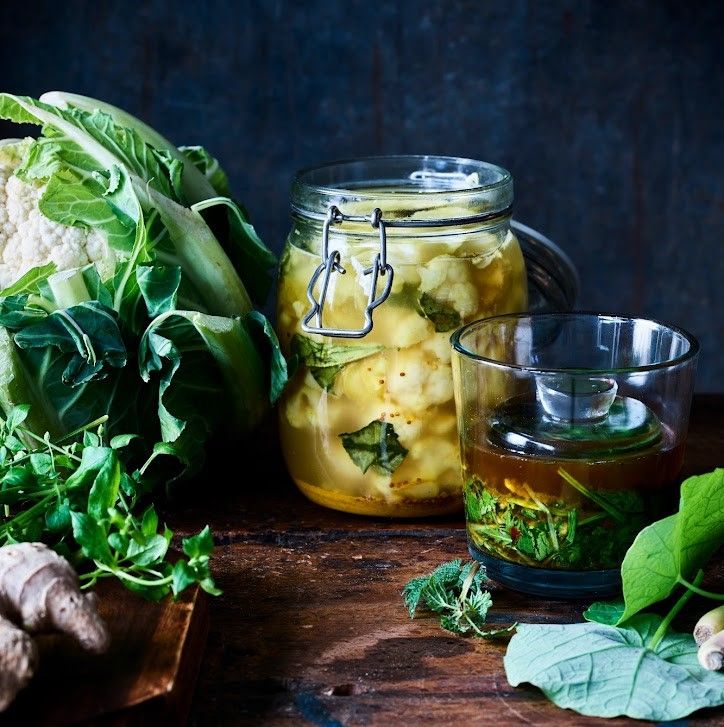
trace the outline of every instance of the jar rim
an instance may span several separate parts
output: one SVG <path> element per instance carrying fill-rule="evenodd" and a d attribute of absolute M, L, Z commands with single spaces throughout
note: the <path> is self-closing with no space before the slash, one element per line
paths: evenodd
<path fill-rule="evenodd" d="M 458 202 L 469 206 L 472 213 L 508 212 L 513 200 L 513 178 L 507 170 L 495 164 L 462 157 L 434 155 L 386 155 L 339 160 L 302 169 L 295 174 L 291 189 L 291 200 L 293 213 L 315 217 L 326 212 L 332 204 L 345 211 L 344 204 L 370 202 L 370 208 L 390 206 L 392 202 L 404 209 L 406 203 L 412 211 L 440 206 L 441 218 L 445 219 L 445 207 Z M 441 205 L 434 204 L 434 197 L 441 199 Z"/>
<path fill-rule="evenodd" d="M 434 161 L 440 165 L 449 164 L 466 165 L 472 170 L 466 174 L 460 170 L 458 180 L 469 179 L 477 171 L 484 170 L 492 174 L 498 174 L 498 178 L 485 184 L 479 183 L 452 187 L 448 186 L 424 187 L 419 188 L 419 194 L 438 194 L 442 191 L 459 192 L 471 192 L 498 188 L 512 182 L 512 176 L 506 169 L 494 164 L 470 158 L 442 155 L 374 155 L 370 156 L 335 160 L 323 164 L 304 167 L 295 174 L 294 181 L 319 191 L 359 191 L 353 187 L 349 188 L 341 185 L 319 184 L 311 184 L 307 178 L 315 173 L 330 172 L 335 169 L 341 170 L 359 163 L 367 164 L 371 166 L 397 162 L 415 162 L 421 164 Z M 384 187 L 375 188 L 375 193 L 385 194 Z M 451 181 L 455 181 L 456 177 L 446 177 Z M 443 181 L 443 177 L 437 177 L 438 181 Z M 413 184 L 410 189 L 418 189 Z M 436 180 L 432 175 L 431 180 Z M 433 172 L 438 170 L 428 170 Z"/>
<path fill-rule="evenodd" d="M 450 343 L 455 351 L 469 360 L 505 369 L 537 374 L 604 375 L 633 374 L 673 368 L 696 358 L 699 353 L 700 345 L 696 337 L 680 327 L 654 319 L 587 311 L 532 313 L 527 312 L 503 314 L 473 321 L 456 330 L 450 337 Z M 489 357 L 476 352 L 464 344 L 461 340 L 464 335 L 472 330 L 488 325 L 510 321 L 532 320 L 571 321 L 577 318 L 590 319 L 614 323 L 647 323 L 675 334 L 688 344 L 688 348 L 680 354 L 662 360 L 644 364 L 630 366 L 590 367 L 555 367 L 520 364 Z"/>

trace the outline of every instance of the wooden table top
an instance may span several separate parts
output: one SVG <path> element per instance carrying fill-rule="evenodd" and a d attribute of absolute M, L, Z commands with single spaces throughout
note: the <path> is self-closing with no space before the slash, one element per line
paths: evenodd
<path fill-rule="evenodd" d="M 245 468 L 205 484 L 204 496 L 169 513 L 169 524 L 180 533 L 191 532 L 209 521 L 216 535 L 215 575 L 225 594 L 211 601 L 211 630 L 191 711 L 191 724 L 290 725 L 459 725 L 622 725 L 633 721 L 589 719 L 553 706 L 533 687 L 512 688 L 506 681 L 502 661 L 505 645 L 447 634 L 431 618 L 409 620 L 399 593 L 407 579 L 428 572 L 444 560 L 468 557 L 462 517 L 416 521 L 384 521 L 338 513 L 313 505 L 297 492 L 284 470 L 272 433 L 266 443 L 256 442 L 253 452 L 267 452 L 263 466 Z M 695 398 L 684 474 L 705 472 L 724 464 L 724 395 L 703 395 Z M 535 599 L 494 586 L 489 623 L 580 621 L 586 603 Z M 724 724 L 723 708 L 702 712 L 682 725 Z"/>

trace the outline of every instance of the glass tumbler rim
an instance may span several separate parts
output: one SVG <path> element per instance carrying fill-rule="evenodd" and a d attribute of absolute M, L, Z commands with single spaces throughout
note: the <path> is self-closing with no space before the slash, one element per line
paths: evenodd
<path fill-rule="evenodd" d="M 639 316 L 632 316 L 583 310 L 585 311 L 555 312 L 524 312 L 501 314 L 471 321 L 453 332 L 450 338 L 450 342 L 454 351 L 470 360 L 500 368 L 538 374 L 597 375 L 618 375 L 669 369 L 695 359 L 700 352 L 700 345 L 696 337 L 681 327 L 656 319 Z M 553 367 L 518 364 L 499 360 L 476 353 L 462 343 L 461 339 L 468 331 L 489 323 L 527 319 L 540 320 L 569 320 L 575 318 L 587 318 L 602 321 L 629 323 L 638 322 L 651 324 L 679 335 L 688 343 L 688 350 L 677 356 L 662 361 L 634 366 L 610 367 Z"/>

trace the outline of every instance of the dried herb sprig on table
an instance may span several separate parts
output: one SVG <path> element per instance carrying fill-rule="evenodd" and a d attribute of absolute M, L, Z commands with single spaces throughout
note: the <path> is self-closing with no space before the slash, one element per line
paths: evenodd
<path fill-rule="evenodd" d="M 480 637 L 490 637 L 510 632 L 514 629 L 515 625 L 499 629 L 483 630 L 489 608 L 492 606 L 492 598 L 485 586 L 488 580 L 483 567 L 476 560 L 463 565 L 461 560 L 457 559 L 438 566 L 431 574 L 411 579 L 403 589 L 403 599 L 412 619 L 418 611 L 427 611 L 439 615 L 441 628 L 460 635 L 473 634 Z"/>

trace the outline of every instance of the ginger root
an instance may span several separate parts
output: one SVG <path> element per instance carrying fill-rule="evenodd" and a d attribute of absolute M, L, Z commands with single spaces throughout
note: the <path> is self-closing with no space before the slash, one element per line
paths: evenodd
<path fill-rule="evenodd" d="M 76 573 L 67 561 L 42 543 L 22 543 L 0 547 L 0 711 L 5 709 L 33 675 L 37 661 L 37 648 L 28 634 L 51 631 L 58 631 L 68 634 L 85 649 L 94 653 L 103 653 L 108 647 L 110 639 L 106 625 L 97 613 L 94 594 L 81 594 Z"/>
<path fill-rule="evenodd" d="M 701 644 L 698 650 L 698 661 L 704 668 L 714 671 L 724 669 L 724 631 L 719 631 Z"/>
<path fill-rule="evenodd" d="M 38 658 L 36 646 L 30 635 L 5 618 L 0 617 L 0 711 L 4 711 L 21 689 L 25 687 L 34 674 Z"/>
<path fill-rule="evenodd" d="M 700 646 L 710 638 L 724 629 L 724 605 L 713 609 L 708 612 L 701 617 L 695 626 L 693 634 L 697 645 Z"/>

